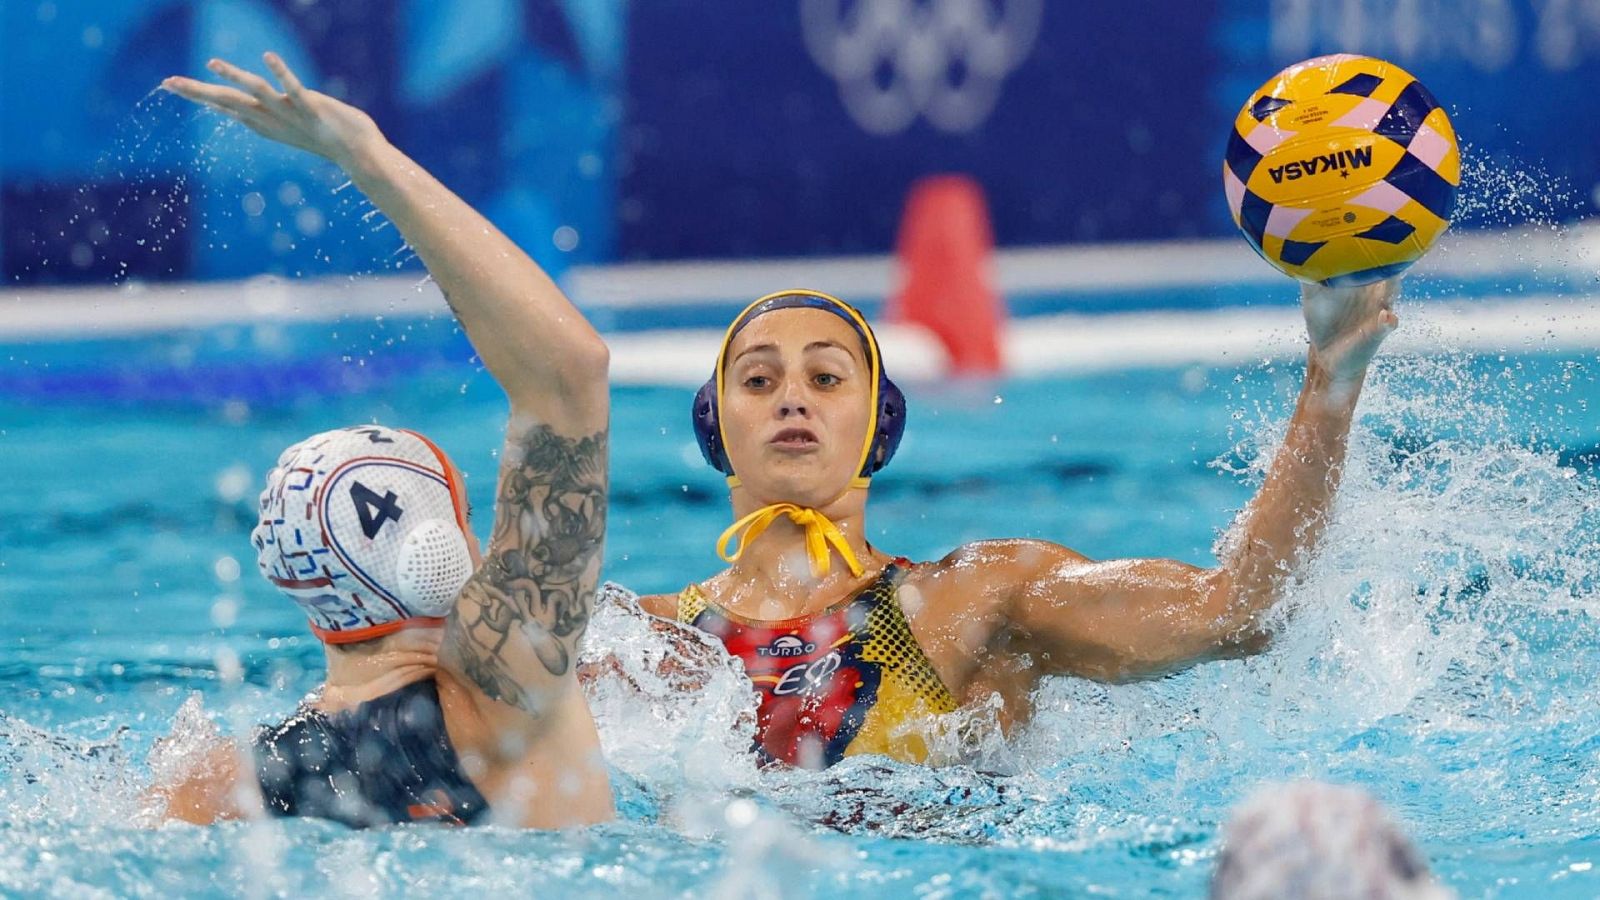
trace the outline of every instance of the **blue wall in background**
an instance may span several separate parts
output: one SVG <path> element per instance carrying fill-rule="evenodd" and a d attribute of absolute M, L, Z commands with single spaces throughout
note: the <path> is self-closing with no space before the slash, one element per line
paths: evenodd
<path fill-rule="evenodd" d="M 8 283 L 98 282 L 123 277 L 235 277 L 265 272 L 309 275 L 389 269 L 408 263 L 396 233 L 363 216 L 370 211 L 353 192 L 334 193 L 342 180 L 336 170 L 299 151 L 276 147 L 154 88 L 168 74 L 204 75 L 204 60 L 217 55 L 257 69 L 262 50 L 278 50 L 307 82 L 366 109 L 395 142 L 493 219 L 551 269 L 614 254 L 614 136 L 617 122 L 623 41 L 620 0 L 378 0 L 327 2 L 292 0 L 179 0 L 133 3 L 116 0 L 7 1 L 0 8 L 5 50 L 0 56 L 0 264 Z"/>
<path fill-rule="evenodd" d="M 1412 70 L 1452 109 L 1472 159 L 1539 172 L 1540 213 L 1563 219 L 1594 213 L 1600 161 L 1600 0 L 1180 0 L 1113 4 L 1018 0 L 913 2 L 914 18 L 871 28 L 873 0 L 225 0 L 8 0 L 0 10 L 0 270 L 9 284 L 364 272 L 410 266 L 398 240 L 328 166 L 266 143 L 151 89 L 167 73 L 197 73 L 211 54 L 249 62 L 276 48 L 312 83 L 368 109 L 397 143 L 485 212 L 550 268 L 602 260 L 880 252 L 890 248 L 908 184 L 925 173 L 965 171 L 985 184 L 1002 244 L 1159 239 L 1230 234 L 1217 172 L 1224 136 L 1239 103 L 1279 67 L 1304 57 L 1346 49 L 1388 57 Z M 1497 223 L 1507 216 L 1483 205 L 1466 210 L 1467 222 Z"/>

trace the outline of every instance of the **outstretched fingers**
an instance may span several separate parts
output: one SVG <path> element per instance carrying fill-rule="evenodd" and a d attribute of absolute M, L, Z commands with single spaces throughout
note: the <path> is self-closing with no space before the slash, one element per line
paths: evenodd
<path fill-rule="evenodd" d="M 279 92 L 264 78 L 219 59 L 213 59 L 206 65 L 209 70 L 240 87 L 257 101 L 264 104 L 273 101 L 282 99 L 283 95 Z"/>
<path fill-rule="evenodd" d="M 1375 284 L 1366 289 L 1371 292 L 1373 299 L 1371 307 L 1379 326 L 1379 334 L 1384 334 L 1398 326 L 1398 318 L 1394 311 L 1394 302 L 1399 292 L 1397 281 L 1387 280 Z"/>
<path fill-rule="evenodd" d="M 270 51 L 263 54 L 263 59 L 269 69 L 277 79 L 284 92 L 292 99 L 299 99 L 304 95 L 305 89 L 297 77 L 280 56 Z"/>
<path fill-rule="evenodd" d="M 221 85 L 210 84 L 181 76 L 172 76 L 162 82 L 163 87 L 189 100 L 201 103 L 237 118 L 253 114 L 259 110 L 259 104 L 253 97 L 237 89 Z"/>

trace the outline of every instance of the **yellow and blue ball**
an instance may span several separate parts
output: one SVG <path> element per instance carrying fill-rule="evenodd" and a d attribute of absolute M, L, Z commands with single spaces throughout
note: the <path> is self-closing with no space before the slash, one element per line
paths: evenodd
<path fill-rule="evenodd" d="M 1233 218 L 1254 249 L 1276 268 L 1302 281 L 1339 286 L 1369 283 L 1396 275 L 1420 258 L 1447 228 L 1460 179 L 1460 153 L 1449 116 L 1422 84 L 1398 66 L 1369 57 L 1341 54 L 1307 60 L 1284 69 L 1253 94 L 1238 114 L 1229 140 L 1223 167 L 1225 192 Z"/>

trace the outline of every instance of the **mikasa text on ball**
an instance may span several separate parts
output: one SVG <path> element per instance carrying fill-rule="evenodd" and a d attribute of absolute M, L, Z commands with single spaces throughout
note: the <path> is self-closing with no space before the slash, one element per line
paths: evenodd
<path fill-rule="evenodd" d="M 1446 112 L 1424 86 L 1400 67 L 1374 58 L 1340 54 L 1316 58 L 1285 68 L 1254 93 L 1237 115 L 1222 166 L 1226 197 L 1234 220 L 1253 247 L 1271 264 L 1299 280 L 1337 286 L 1365 284 L 1396 275 L 1420 258 L 1448 226 L 1460 177 L 1460 158 L 1455 134 Z"/>

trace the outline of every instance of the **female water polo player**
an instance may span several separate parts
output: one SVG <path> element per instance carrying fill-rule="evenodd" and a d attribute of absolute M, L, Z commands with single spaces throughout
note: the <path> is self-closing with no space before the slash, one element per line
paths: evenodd
<path fill-rule="evenodd" d="M 1097 561 L 1043 540 L 996 540 L 965 545 L 937 562 L 917 563 L 882 552 L 865 540 L 869 478 L 891 461 L 905 424 L 904 398 L 884 371 L 873 331 L 857 311 L 833 297 L 810 291 L 785 291 L 758 300 L 739 314 L 728 328 L 711 377 L 693 401 L 694 426 L 707 462 L 727 475 L 735 520 L 717 547 L 730 568 L 679 593 L 641 598 L 646 610 L 714 634 L 743 662 L 759 694 L 758 750 L 772 760 L 816 768 L 856 753 L 879 753 L 910 761 L 927 760 L 938 714 L 998 698 L 1002 725 L 1027 717 L 1031 693 L 1043 677 L 1057 673 L 1113 681 L 1161 676 L 1200 661 L 1255 652 L 1267 642 L 1261 620 L 1315 546 L 1336 488 L 1356 401 L 1373 354 L 1397 323 L 1392 307 L 1398 279 L 1357 288 L 1304 287 L 1302 301 L 1310 338 L 1307 374 L 1288 433 L 1259 492 L 1243 514 L 1215 569 L 1156 559 Z"/>
<path fill-rule="evenodd" d="M 460 475 L 443 453 L 419 434 L 379 427 L 356 427 L 317 435 L 287 450 L 269 476 L 253 538 L 263 574 L 301 606 L 328 652 L 327 681 L 290 720 L 258 732 L 250 749 L 214 748 L 158 786 L 169 816 L 199 823 L 262 813 L 321 816 L 357 825 L 426 820 L 552 827 L 609 819 L 613 804 L 595 728 L 576 678 L 577 645 L 589 621 L 599 576 L 606 507 L 608 417 L 607 348 L 541 269 L 493 226 L 391 145 L 365 113 L 302 86 L 279 58 L 265 57 L 282 88 L 218 60 L 208 67 L 238 88 L 170 77 L 165 88 L 238 119 L 260 134 L 335 161 L 400 230 L 445 294 L 478 354 L 510 399 L 511 411 L 496 497 L 496 521 L 486 556 L 470 533 Z"/>

